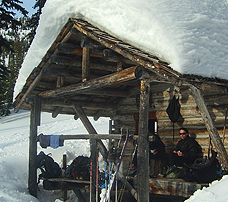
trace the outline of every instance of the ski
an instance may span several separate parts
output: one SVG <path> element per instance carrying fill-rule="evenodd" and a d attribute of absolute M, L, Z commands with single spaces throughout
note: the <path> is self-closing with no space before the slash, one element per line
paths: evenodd
<path fill-rule="evenodd" d="M 129 138 L 129 130 L 127 130 L 127 133 L 126 138 L 124 144 L 122 148 L 122 150 L 119 157 L 119 160 L 116 167 L 116 172 L 114 173 L 112 182 L 110 182 L 110 186 L 111 186 L 110 188 L 109 197 L 111 197 L 112 192 L 114 188 L 115 182 L 117 181 L 117 177 L 119 169 L 121 165 L 121 163 L 123 159 L 124 154 L 126 149 Z"/>

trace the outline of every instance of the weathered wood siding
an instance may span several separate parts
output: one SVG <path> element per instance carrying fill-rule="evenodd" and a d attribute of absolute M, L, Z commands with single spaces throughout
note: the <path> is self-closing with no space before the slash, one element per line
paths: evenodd
<path fill-rule="evenodd" d="M 173 124 L 170 120 L 166 112 L 166 108 L 167 108 L 171 98 L 175 95 L 179 97 L 179 101 L 181 106 L 181 111 L 180 109 L 181 116 L 178 121 L 178 122 L 174 124 L 174 145 L 180 140 L 179 131 L 179 127 L 184 127 L 188 128 L 191 136 L 196 138 L 197 142 L 201 145 L 205 156 L 208 152 L 209 142 L 209 134 L 206 128 L 198 108 L 193 97 L 192 97 L 190 89 L 184 87 L 180 87 L 182 88 L 171 86 L 166 84 L 166 85 L 151 86 L 151 91 L 150 112 L 156 112 L 156 117 L 158 121 L 158 133 L 165 144 L 167 149 L 168 150 L 173 148 Z M 205 101 L 208 107 L 210 113 L 214 121 L 219 134 L 223 139 L 224 127 L 224 123 L 226 111 L 228 104 L 228 95 L 220 89 L 216 88 L 210 88 L 203 91 Z M 118 107 L 116 115 L 111 117 L 115 122 L 115 128 L 128 128 L 132 134 L 136 134 L 135 127 L 136 129 L 134 117 L 138 112 L 138 109 L 136 104 L 136 100 L 137 90 L 134 91 L 130 97 L 124 99 L 123 98 Z M 226 150 L 228 151 L 228 129 L 226 129 L 225 134 L 225 141 L 224 141 Z M 129 149 L 128 158 L 126 159 L 130 160 L 130 154 L 133 150 L 132 144 Z"/>

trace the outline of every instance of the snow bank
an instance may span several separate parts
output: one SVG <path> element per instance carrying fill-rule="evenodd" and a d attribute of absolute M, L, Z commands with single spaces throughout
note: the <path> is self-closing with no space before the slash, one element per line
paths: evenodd
<path fill-rule="evenodd" d="M 226 174 L 220 181 L 216 181 L 212 182 L 208 188 L 203 188 L 202 190 L 198 190 L 187 200 L 184 202 L 209 202 L 207 201 L 214 202 L 224 202 L 228 201 L 228 195 L 226 194 L 227 190 L 228 181 L 228 177 Z"/>

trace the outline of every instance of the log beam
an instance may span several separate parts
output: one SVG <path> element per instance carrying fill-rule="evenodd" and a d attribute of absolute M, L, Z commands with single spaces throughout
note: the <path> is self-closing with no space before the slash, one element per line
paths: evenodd
<path fill-rule="evenodd" d="M 51 62 L 58 65 L 59 66 L 66 66 L 81 67 L 82 63 L 81 59 L 78 57 L 73 58 L 71 57 L 61 56 L 57 55 L 53 55 L 51 58 Z M 107 71 L 116 72 L 117 68 L 115 65 L 109 65 L 101 64 L 91 63 L 90 68 L 91 66 L 91 69 L 105 70 Z"/>
<path fill-rule="evenodd" d="M 44 97 L 56 97 L 69 95 L 81 93 L 91 91 L 96 89 L 103 88 L 113 85 L 118 84 L 135 79 L 135 70 L 137 67 L 138 66 L 134 66 L 127 69 L 125 69 L 119 72 L 108 75 L 92 80 L 83 83 L 77 84 L 76 84 L 65 87 L 59 88 L 61 89 L 52 90 L 40 93 L 39 96 Z"/>
<path fill-rule="evenodd" d="M 208 131 L 211 138 L 212 142 L 216 149 L 218 153 L 222 158 L 222 165 L 224 169 L 224 170 L 228 171 L 228 157 L 227 153 L 223 144 L 216 128 L 214 124 L 210 114 L 208 110 L 203 97 L 199 89 L 192 85 L 189 86 L 192 92 L 193 97 L 194 97 L 197 104 L 201 113 L 203 119 L 205 123 L 205 125 Z"/>
<path fill-rule="evenodd" d="M 72 107 L 76 104 L 77 105 L 82 106 L 86 108 L 91 108 L 98 109 L 102 108 L 109 109 L 115 109 L 116 107 L 116 105 L 112 103 L 102 102 L 85 101 L 78 101 L 72 100 L 65 102 L 63 101 L 65 100 L 55 100 L 47 99 L 43 99 L 42 102 L 43 105 L 46 105 L 60 107 Z"/>
<path fill-rule="evenodd" d="M 124 98 L 129 96 L 129 92 L 128 91 L 113 89 L 109 88 L 111 89 L 103 89 L 99 90 L 99 89 L 94 90 L 91 92 L 83 92 L 83 94 L 92 95 L 106 96 L 115 97 L 124 97 Z"/>
<path fill-rule="evenodd" d="M 81 47 L 75 44 L 67 43 L 60 43 L 58 46 L 58 50 L 59 52 L 63 52 L 65 54 L 78 55 L 82 55 L 83 53 L 83 52 Z M 97 57 L 101 58 L 104 56 L 100 53 L 101 54 L 91 52 L 91 57 Z"/>

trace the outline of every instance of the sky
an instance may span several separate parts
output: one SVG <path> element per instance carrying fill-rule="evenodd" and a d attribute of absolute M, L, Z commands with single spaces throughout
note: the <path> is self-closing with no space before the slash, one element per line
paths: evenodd
<path fill-rule="evenodd" d="M 66 1 L 60 0 L 47 0 L 46 4 L 42 11 L 42 13 L 36 36 L 27 54 L 19 74 L 15 89 L 15 96 L 21 91 L 26 79 L 32 71 L 40 62 L 46 52 L 50 47 L 64 25 L 70 17 L 84 19 L 103 30 L 116 37 L 148 53 L 152 54 L 169 63 L 173 69 L 183 74 L 192 74 L 204 76 L 204 77 L 228 79 L 228 70 L 227 66 L 228 62 L 228 5 L 226 0 L 181 0 L 149 0 L 120 0 L 70 0 Z"/>
<path fill-rule="evenodd" d="M 29 13 L 28 12 L 28 16 L 30 16 L 37 10 L 35 10 L 32 8 L 34 5 L 36 1 L 34 0 L 20 0 L 24 3 L 20 4 L 20 5 L 26 9 Z M 21 13 L 16 12 L 16 15 L 20 17 L 21 15 Z"/>
<path fill-rule="evenodd" d="M 21 0 L 23 1 L 23 5 L 28 12 L 29 12 L 29 16 L 32 16 L 30 15 L 34 13 L 34 9 L 32 8 L 34 5 L 36 1 L 34 0 Z"/>

